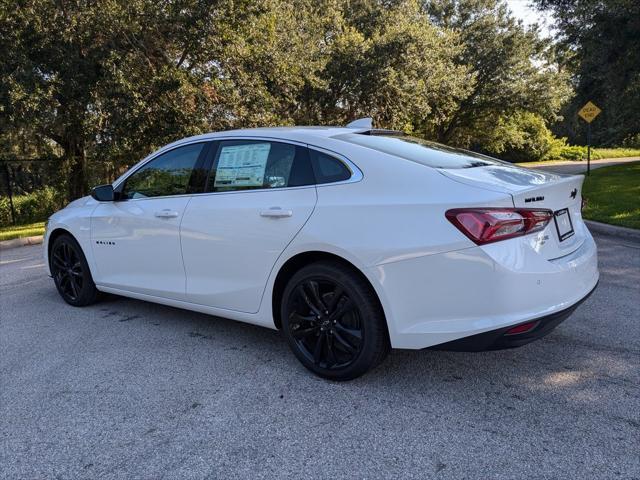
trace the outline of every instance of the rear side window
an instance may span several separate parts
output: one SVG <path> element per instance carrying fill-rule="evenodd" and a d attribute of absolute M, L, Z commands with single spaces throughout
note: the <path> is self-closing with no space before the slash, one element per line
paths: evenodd
<path fill-rule="evenodd" d="M 504 164 L 505 162 L 474 152 L 450 147 L 418 138 L 407 136 L 398 136 L 353 134 L 349 133 L 336 136 L 334 138 L 362 146 L 431 167 L 436 168 L 451 169 L 468 168 L 491 165 Z"/>
<path fill-rule="evenodd" d="M 207 192 L 220 192 L 244 190 L 277 188 L 310 185 L 314 183 L 313 175 L 308 154 L 305 148 L 286 143 L 256 140 L 233 140 L 219 142 L 207 188 Z"/>
<path fill-rule="evenodd" d="M 333 183 L 348 180 L 351 176 L 351 171 L 343 162 L 336 158 L 327 154 L 314 150 L 310 150 L 311 161 L 317 184 Z"/>

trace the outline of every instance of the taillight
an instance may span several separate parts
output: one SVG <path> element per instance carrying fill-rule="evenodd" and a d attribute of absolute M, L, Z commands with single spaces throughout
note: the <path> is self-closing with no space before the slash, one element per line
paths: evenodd
<path fill-rule="evenodd" d="M 543 230 L 552 218 L 553 214 L 551 210 L 543 209 L 497 208 L 469 208 L 465 209 L 451 209 L 446 212 L 446 217 L 464 234 L 476 244 L 481 245 L 524 235 Z"/>

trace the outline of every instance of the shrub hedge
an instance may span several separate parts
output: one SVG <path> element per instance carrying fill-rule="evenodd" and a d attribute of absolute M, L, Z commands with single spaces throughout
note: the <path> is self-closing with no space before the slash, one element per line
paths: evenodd
<path fill-rule="evenodd" d="M 52 187 L 45 187 L 31 193 L 23 195 L 17 195 L 13 197 L 13 201 L 16 217 L 14 220 L 14 224 L 23 224 L 36 222 L 46 220 L 53 213 L 64 206 L 65 198 Z M 12 224 L 11 210 L 8 196 L 2 196 L 0 199 L 0 226 L 8 226 Z"/>

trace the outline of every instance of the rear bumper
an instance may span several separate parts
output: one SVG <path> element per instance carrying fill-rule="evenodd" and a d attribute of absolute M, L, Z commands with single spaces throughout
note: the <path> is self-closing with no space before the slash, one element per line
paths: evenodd
<path fill-rule="evenodd" d="M 477 247 L 440 254 L 429 255 L 376 266 L 371 273 L 386 314 L 392 348 L 421 349 L 491 332 L 500 332 L 523 323 L 545 319 L 535 330 L 541 336 L 556 319 L 555 326 L 596 287 L 599 277 L 597 262 L 597 248 L 591 236 L 586 230 L 584 241 L 578 249 L 562 258 L 547 260 L 537 253 L 531 244 L 531 238 L 513 239 L 483 247 Z M 513 337 L 511 343 L 520 342 Z"/>
<path fill-rule="evenodd" d="M 535 319 L 529 320 L 525 323 L 535 322 L 537 324 L 532 329 L 524 333 L 516 334 L 510 334 L 506 333 L 518 325 L 514 325 L 466 337 L 431 347 L 431 348 L 439 350 L 474 352 L 488 350 L 495 350 L 519 347 L 525 345 L 541 338 L 552 332 L 558 325 L 571 316 L 575 309 L 587 299 L 596 289 L 597 284 L 587 295 L 575 304 L 570 307 L 555 313 Z"/>

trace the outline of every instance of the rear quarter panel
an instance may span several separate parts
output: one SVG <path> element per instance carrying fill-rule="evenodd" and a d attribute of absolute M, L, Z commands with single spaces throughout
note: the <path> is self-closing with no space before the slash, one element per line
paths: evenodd
<path fill-rule="evenodd" d="M 429 167 L 359 147 L 340 151 L 362 171 L 363 179 L 357 183 L 317 185 L 318 201 L 311 217 L 275 265 L 266 292 L 271 292 L 274 279 L 282 264 L 295 255 L 307 251 L 322 251 L 332 253 L 349 261 L 369 279 L 383 306 L 393 340 L 401 323 L 393 317 L 399 310 L 393 307 L 387 293 L 386 279 L 378 273 L 385 270 L 376 267 L 449 252 L 469 249 L 477 247 L 445 218 L 445 212 L 450 208 L 465 206 L 514 206 L 510 195 L 461 184 L 445 177 Z M 444 272 L 420 272 L 420 278 L 402 280 L 421 284 L 423 275 L 436 277 Z M 271 295 L 267 295 L 260 311 L 264 314 L 271 309 Z M 428 296 L 430 292 L 423 292 L 422 297 Z"/>
<path fill-rule="evenodd" d="M 511 195 L 460 184 L 439 174 L 436 170 L 408 161 L 360 147 L 349 149 L 346 156 L 361 169 L 364 179 L 355 183 L 317 185 L 318 199 L 314 213 L 294 241 L 295 247 L 307 244 L 325 244 L 356 255 L 362 265 L 369 266 L 476 246 L 455 228 L 444 216 L 447 209 L 462 206 L 513 206 Z"/>

